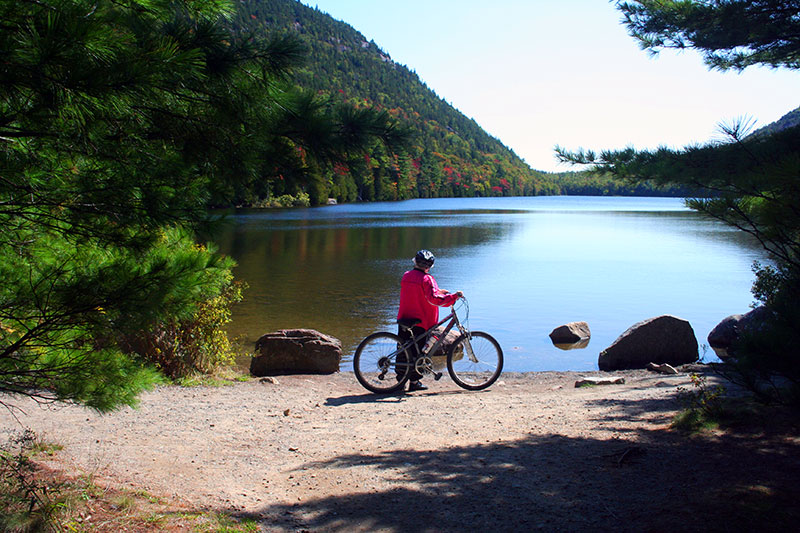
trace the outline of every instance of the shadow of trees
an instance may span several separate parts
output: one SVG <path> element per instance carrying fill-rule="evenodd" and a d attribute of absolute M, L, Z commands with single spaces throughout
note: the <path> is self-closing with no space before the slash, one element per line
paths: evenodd
<path fill-rule="evenodd" d="M 797 481 L 800 470 L 800 441 L 795 438 L 797 427 L 791 423 L 778 432 L 735 431 L 688 435 L 650 425 L 633 431 L 619 427 L 618 438 L 602 439 L 554 434 L 532 434 L 516 441 L 469 444 L 422 452 L 410 449 L 343 454 L 324 462 L 307 463 L 303 468 L 345 470 L 369 467 L 381 481 L 342 496 L 317 498 L 292 505 L 267 505 L 254 515 L 267 530 L 436 532 L 441 531 L 573 531 L 598 530 L 635 531 L 792 531 L 800 517 Z M 674 400 L 617 401 L 618 414 L 608 420 L 636 417 L 645 412 L 674 411 Z"/>

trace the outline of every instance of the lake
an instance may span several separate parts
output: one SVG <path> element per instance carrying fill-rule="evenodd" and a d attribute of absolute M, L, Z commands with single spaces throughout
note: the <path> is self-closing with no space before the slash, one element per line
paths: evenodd
<path fill-rule="evenodd" d="M 706 344 L 709 331 L 725 316 L 750 310 L 753 260 L 765 260 L 764 252 L 750 236 L 685 208 L 681 199 L 609 197 L 519 197 L 509 198 L 429 199 L 309 208 L 235 211 L 214 239 L 222 252 L 237 259 L 236 277 L 250 284 L 243 302 L 235 307 L 229 331 L 249 351 L 262 334 L 280 329 L 312 328 L 342 340 L 346 359 L 341 369 L 350 370 L 349 359 L 362 338 L 377 330 L 395 331 L 400 279 L 418 249 L 428 248 L 438 257 L 432 273 L 443 289 L 464 291 L 469 303 L 469 328 L 490 332 L 503 346 L 507 371 L 596 370 L 598 354 L 631 325 L 647 318 L 668 313 L 689 320 L 701 345 Z M 587 348 L 567 351 L 554 347 L 548 336 L 554 327 L 573 321 L 587 321 L 593 334 Z M 705 360 L 716 360 L 710 348 Z"/>

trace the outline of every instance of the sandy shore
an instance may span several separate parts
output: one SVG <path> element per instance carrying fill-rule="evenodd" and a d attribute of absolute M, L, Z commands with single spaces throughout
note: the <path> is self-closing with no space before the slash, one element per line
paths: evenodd
<path fill-rule="evenodd" d="M 791 491 L 800 472 L 798 440 L 782 435 L 759 440 L 721 433 L 694 438 L 669 429 L 670 420 L 681 406 L 675 391 L 690 384 L 687 373 L 670 376 L 641 371 L 625 371 L 625 384 L 574 388 L 577 378 L 601 373 L 543 373 L 505 374 L 489 391 L 461 391 L 446 376 L 424 392 L 382 397 L 363 391 L 350 372 L 326 376 L 279 376 L 277 384 L 255 380 L 222 387 L 163 387 L 142 395 L 140 407 L 103 415 L 75 406 L 39 406 L 29 401 L 14 401 L 21 411 L 0 411 L 0 439 L 24 426 L 65 448 L 51 460 L 56 468 L 90 473 L 110 484 L 144 490 L 200 508 L 223 509 L 258 519 L 264 531 L 500 531 L 613 529 L 626 531 L 697 530 L 716 529 L 696 514 L 727 499 L 731 490 Z"/>

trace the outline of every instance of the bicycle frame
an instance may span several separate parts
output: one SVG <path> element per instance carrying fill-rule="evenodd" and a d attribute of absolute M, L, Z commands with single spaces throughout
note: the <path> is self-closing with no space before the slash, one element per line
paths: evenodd
<path fill-rule="evenodd" d="M 477 359 L 472 351 L 472 347 L 470 341 L 470 334 L 466 327 L 462 325 L 453 306 L 450 313 L 436 324 L 430 328 L 405 342 L 393 355 L 395 358 L 395 365 L 404 365 L 396 361 L 397 355 L 404 351 L 406 355 L 406 365 L 414 366 L 416 358 L 427 354 L 434 353 L 444 344 L 444 340 L 449 332 L 456 326 L 462 335 L 465 335 L 467 340 L 464 344 L 468 356 L 472 361 L 477 362 Z M 418 341 L 429 336 L 433 330 L 448 321 L 449 322 L 436 341 L 426 353 L 422 353 L 419 347 Z M 412 345 L 416 353 L 411 354 L 409 349 Z"/>
<path fill-rule="evenodd" d="M 367 336 L 359 345 L 354 354 L 354 371 L 359 382 L 367 389 L 375 393 L 386 393 L 401 390 L 411 377 L 432 375 L 437 382 L 443 375 L 440 369 L 443 360 L 449 375 L 459 387 L 470 390 L 482 390 L 492 385 L 502 372 L 503 360 L 502 349 L 496 339 L 484 331 L 471 331 L 466 323 L 469 313 L 468 303 L 463 299 L 463 306 L 451 306 L 450 313 L 431 327 L 417 334 L 412 328 L 421 321 L 399 320 L 399 334 L 380 331 Z M 426 339 L 430 342 L 430 348 L 424 350 L 421 346 Z M 438 339 L 428 339 L 435 329 Z M 462 311 L 465 315 L 463 323 L 458 316 Z M 449 344 L 447 337 L 455 338 Z M 458 330 L 450 335 L 454 328 Z"/>

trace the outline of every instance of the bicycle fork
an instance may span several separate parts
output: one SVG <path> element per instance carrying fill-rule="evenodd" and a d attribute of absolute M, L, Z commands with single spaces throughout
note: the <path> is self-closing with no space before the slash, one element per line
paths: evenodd
<path fill-rule="evenodd" d="M 480 362 L 475 355 L 471 343 L 472 334 L 463 326 L 461 324 L 456 316 L 456 323 L 457 327 L 460 332 L 465 338 L 463 345 L 466 352 L 467 356 L 471 362 L 476 363 Z"/>

